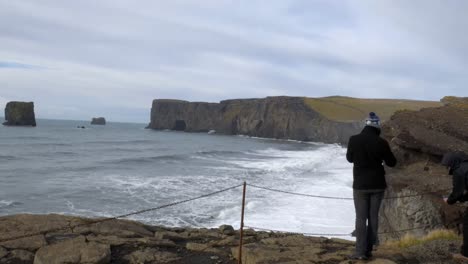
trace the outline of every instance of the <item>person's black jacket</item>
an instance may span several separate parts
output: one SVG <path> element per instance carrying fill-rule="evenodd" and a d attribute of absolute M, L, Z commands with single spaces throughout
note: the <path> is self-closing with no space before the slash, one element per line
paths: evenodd
<path fill-rule="evenodd" d="M 453 187 L 452 192 L 448 198 L 447 201 L 448 204 L 453 204 L 457 202 L 463 202 L 468 201 L 468 192 L 464 192 L 468 189 L 468 156 L 462 153 L 458 152 L 453 152 L 445 154 L 442 161 L 442 165 L 446 166 L 450 168 L 449 174 L 452 175 L 452 181 Z"/>
<path fill-rule="evenodd" d="M 380 129 L 370 126 L 366 126 L 360 134 L 350 137 L 346 156 L 349 162 L 354 163 L 353 174 L 354 178 L 353 189 L 360 190 L 372 190 L 385 189 L 387 186 L 385 178 L 385 171 L 382 164 L 384 161 L 387 166 L 394 167 L 397 161 L 391 150 L 387 141 L 380 137 Z"/>

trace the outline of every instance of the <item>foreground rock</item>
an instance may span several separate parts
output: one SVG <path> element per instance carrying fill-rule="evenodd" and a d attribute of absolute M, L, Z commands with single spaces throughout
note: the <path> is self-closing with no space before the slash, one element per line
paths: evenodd
<path fill-rule="evenodd" d="M 212 229 L 170 228 L 143 225 L 137 222 L 121 220 L 112 220 L 92 225 L 89 219 L 58 215 L 13 215 L 0 218 L 0 263 L 68 264 L 83 263 L 135 263 L 204 264 L 237 263 L 239 239 L 239 232 L 228 226 Z M 344 240 L 260 232 L 245 230 L 243 264 L 306 263 L 361 263 L 347 260 L 354 247 L 354 243 Z M 453 263 L 449 254 L 459 247 L 460 241 L 433 241 L 428 246 L 420 245 L 403 250 L 386 247 L 381 247 L 375 252 L 374 264 L 412 263 Z M 5 239 L 32 233 L 42 233 L 42 234 L 6 242 Z M 56 231 L 44 232 L 52 229 Z"/>
<path fill-rule="evenodd" d="M 106 125 L 106 121 L 104 117 L 99 117 L 95 118 L 92 118 L 91 125 Z"/>
<path fill-rule="evenodd" d="M 34 102 L 8 102 L 5 108 L 5 121 L 2 125 L 13 126 L 36 126 L 36 123 L 34 109 Z"/>

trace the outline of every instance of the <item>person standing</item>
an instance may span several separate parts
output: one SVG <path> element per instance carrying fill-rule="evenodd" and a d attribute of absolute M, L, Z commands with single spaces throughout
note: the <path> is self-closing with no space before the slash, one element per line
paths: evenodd
<path fill-rule="evenodd" d="M 451 205 L 457 202 L 463 202 L 468 201 L 468 185 L 468 156 L 461 152 L 451 152 L 444 155 L 441 163 L 449 169 L 449 175 L 452 175 L 452 182 L 453 188 L 451 193 L 447 199 L 444 200 Z M 461 247 L 461 254 L 455 254 L 454 258 L 465 260 L 468 260 L 468 209 L 466 209 L 464 213 L 463 222 L 463 244 Z"/>
<path fill-rule="evenodd" d="M 356 242 L 356 246 L 355 251 L 351 258 L 365 260 L 372 257 L 373 246 L 378 243 L 378 214 L 385 190 L 387 187 L 383 162 L 390 167 L 394 167 L 397 161 L 387 141 L 380 137 L 381 129 L 379 117 L 373 112 L 370 112 L 365 122 L 365 126 L 361 133 L 350 137 L 347 150 L 346 157 L 349 162 L 354 164 L 353 169 L 353 194 L 356 216 L 356 224 L 355 228 Z"/>

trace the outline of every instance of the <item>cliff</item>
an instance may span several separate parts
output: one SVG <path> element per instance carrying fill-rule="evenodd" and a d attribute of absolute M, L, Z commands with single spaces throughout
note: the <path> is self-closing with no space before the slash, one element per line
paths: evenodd
<path fill-rule="evenodd" d="M 6 122 L 3 123 L 3 125 L 12 126 L 36 126 L 36 123 L 34 109 L 34 102 L 8 102 L 5 108 L 5 118 Z"/>
<path fill-rule="evenodd" d="M 192 132 L 207 132 L 214 129 L 217 133 L 230 134 L 239 134 L 257 137 L 300 140 L 305 141 L 319 141 L 329 143 L 345 143 L 350 136 L 361 129 L 361 122 L 340 122 L 327 119 L 319 113 L 306 105 L 303 98 L 295 97 L 269 97 L 262 99 L 228 100 L 217 103 L 206 103 L 171 100 L 154 100 L 151 112 L 151 121 L 148 127 L 154 129 L 168 129 Z"/>
<path fill-rule="evenodd" d="M 147 128 L 158 129 L 166 129 L 190 132 L 207 132 L 211 130 L 225 134 L 239 134 L 258 137 L 299 140 L 304 141 L 316 141 L 328 143 L 346 143 L 350 136 L 359 132 L 362 127 L 362 121 L 371 110 L 381 114 L 383 119 L 387 118 L 396 111 L 404 109 L 418 110 L 424 107 L 439 106 L 444 105 L 439 102 L 404 100 L 370 99 L 362 99 L 336 96 L 323 98 L 286 97 L 269 97 L 262 99 L 248 99 L 228 100 L 216 103 L 191 102 L 176 100 L 153 100 L 151 112 L 151 121 Z"/>
<path fill-rule="evenodd" d="M 104 117 L 94 117 L 93 119 L 92 117 L 91 125 L 105 125 L 106 123 L 106 121 Z"/>
<path fill-rule="evenodd" d="M 239 232 L 228 226 L 210 229 L 172 228 L 145 225 L 137 222 L 122 220 L 111 220 L 99 223 L 92 223 L 97 220 L 59 215 L 31 215 L 23 214 L 0 217 L 0 263 L 45 264 L 62 264 L 95 263 L 99 264 L 118 263 L 138 264 L 142 263 L 193 264 L 237 264 L 239 237 Z M 317 237 L 308 237 L 300 235 L 259 232 L 245 229 L 242 263 L 247 264 L 303 263 L 330 264 L 351 264 L 360 262 L 346 260 L 354 248 L 354 243 L 346 240 Z M 450 253 L 461 244 L 460 240 L 437 240 L 425 244 L 404 248 L 394 248 L 390 246 L 381 246 L 375 254 L 374 260 L 366 263 L 373 264 L 420 263 L 453 263 Z M 28 233 L 37 235 L 14 240 L 4 241 L 9 238 L 27 235 Z"/>
<path fill-rule="evenodd" d="M 433 228 L 446 227 L 460 231 L 461 220 L 464 209 L 462 205 L 451 206 L 447 205 L 441 199 L 450 193 L 452 182 L 446 168 L 439 164 L 444 153 L 451 151 L 462 151 L 468 154 L 468 100 L 461 98 L 451 98 L 449 103 L 442 107 L 428 108 L 417 111 L 399 111 L 383 126 L 383 136 L 388 140 L 400 163 L 397 168 L 388 170 L 387 179 L 390 186 L 387 196 L 415 195 L 423 193 L 427 195 L 384 201 L 382 208 L 381 223 L 382 231 L 392 232 L 392 230 L 422 227 L 426 227 L 411 232 L 420 235 Z M 399 238 L 398 234 L 389 234 L 382 239 Z"/>

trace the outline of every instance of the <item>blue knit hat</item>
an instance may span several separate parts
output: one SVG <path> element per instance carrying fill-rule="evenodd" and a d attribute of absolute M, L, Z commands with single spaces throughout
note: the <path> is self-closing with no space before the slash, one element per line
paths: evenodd
<path fill-rule="evenodd" d="M 370 112 L 368 117 L 366 118 L 365 123 L 368 127 L 369 126 L 375 127 L 380 129 L 380 119 L 374 112 Z"/>

